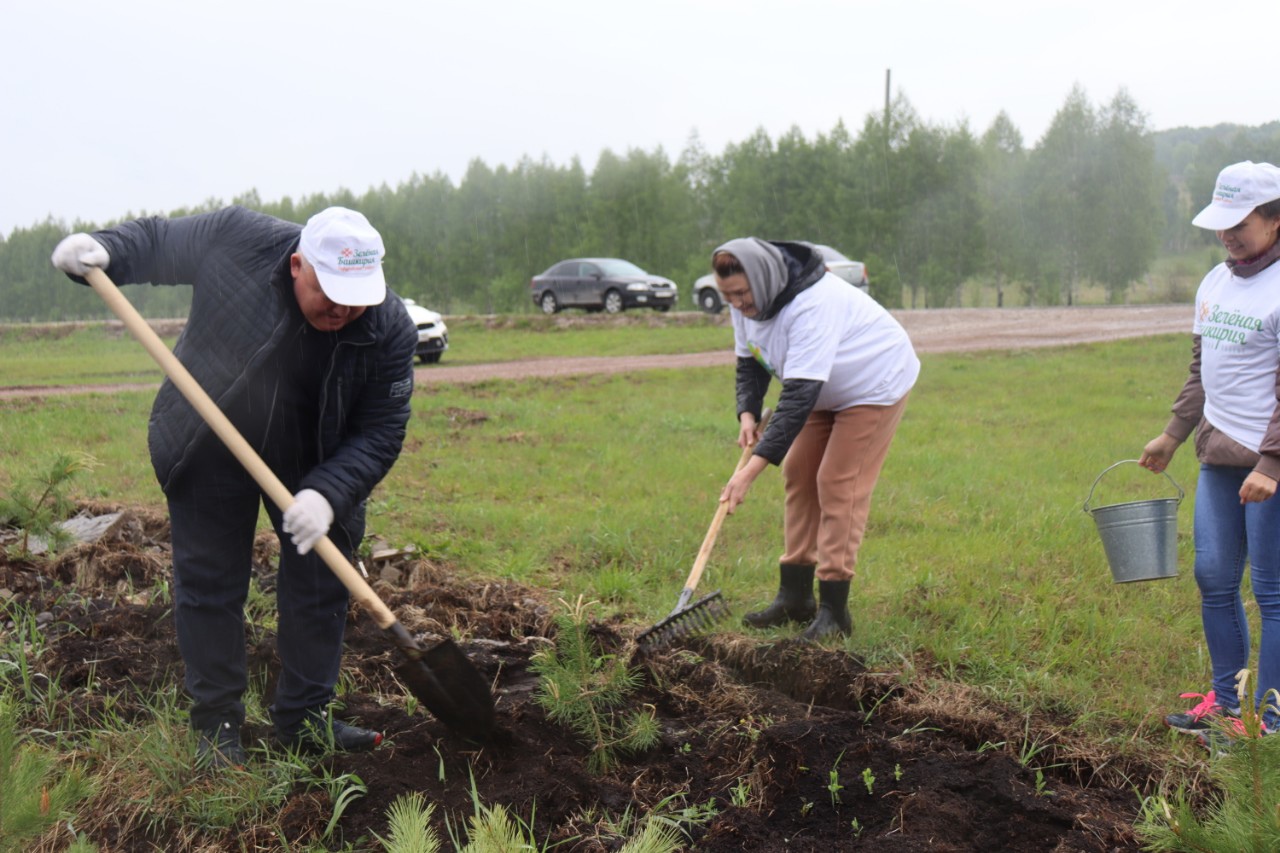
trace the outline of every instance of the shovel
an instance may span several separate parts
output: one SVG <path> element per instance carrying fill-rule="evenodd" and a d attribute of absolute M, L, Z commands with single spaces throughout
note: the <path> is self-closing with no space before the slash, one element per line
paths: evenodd
<path fill-rule="evenodd" d="M 423 648 L 396 618 L 328 536 L 322 537 L 313 548 L 348 590 L 354 599 L 371 613 L 376 623 L 388 634 L 403 657 L 395 671 L 416 698 L 445 725 L 468 737 L 483 739 L 494 730 L 494 701 L 486 681 L 449 637 L 429 648 Z M 164 371 L 169 378 L 267 495 L 283 511 L 295 502 L 292 495 L 176 357 L 101 269 L 90 268 L 84 277 Z"/>
<path fill-rule="evenodd" d="M 728 510 L 728 504 L 722 500 L 719 504 L 676 605 L 669 615 L 637 636 L 637 645 L 643 649 L 654 650 L 675 639 L 690 635 L 710 625 L 723 614 L 725 609 L 719 589 L 691 604 L 689 603 L 700 579 Z M 750 458 L 755 446 L 754 442 L 743 449 L 734 471 L 739 472 Z M 763 433 L 773 412 L 765 407 L 756 430 L 757 441 Z"/>

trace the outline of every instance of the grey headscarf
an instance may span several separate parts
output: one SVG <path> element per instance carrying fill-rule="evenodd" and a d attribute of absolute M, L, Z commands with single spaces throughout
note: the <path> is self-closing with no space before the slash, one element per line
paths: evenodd
<path fill-rule="evenodd" d="M 777 246 L 755 237 L 732 239 L 717 248 L 713 254 L 725 252 L 734 256 L 742 265 L 759 315 L 769 315 L 769 306 L 787 285 L 789 278 L 788 268 L 781 251 Z"/>

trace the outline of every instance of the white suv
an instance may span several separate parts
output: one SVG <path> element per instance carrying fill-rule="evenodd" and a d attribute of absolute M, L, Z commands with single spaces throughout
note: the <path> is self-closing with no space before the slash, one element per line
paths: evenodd
<path fill-rule="evenodd" d="M 819 244 L 815 246 L 823 256 L 826 263 L 826 269 L 869 295 L 869 283 L 865 263 L 849 259 L 836 249 L 826 245 Z"/>
<path fill-rule="evenodd" d="M 424 363 L 438 363 L 443 353 L 448 347 L 448 330 L 441 314 L 417 304 L 413 299 L 404 297 L 403 301 L 410 317 L 417 327 L 418 341 L 415 354 Z"/>

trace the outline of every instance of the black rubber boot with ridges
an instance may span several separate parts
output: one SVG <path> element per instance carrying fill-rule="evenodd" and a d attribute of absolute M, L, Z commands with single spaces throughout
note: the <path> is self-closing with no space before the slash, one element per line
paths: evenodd
<path fill-rule="evenodd" d="M 801 639 L 807 641 L 819 641 L 838 636 L 849 636 L 852 630 L 852 621 L 847 605 L 851 581 L 829 581 L 819 580 L 818 585 L 819 601 L 816 615 L 811 623 L 801 635 Z"/>
<path fill-rule="evenodd" d="M 774 601 L 761 610 L 746 614 L 743 618 L 744 625 L 755 628 L 777 627 L 792 622 L 807 622 L 814 617 L 816 609 L 813 587 L 816 566 L 781 563 L 780 568 L 780 586 Z"/>

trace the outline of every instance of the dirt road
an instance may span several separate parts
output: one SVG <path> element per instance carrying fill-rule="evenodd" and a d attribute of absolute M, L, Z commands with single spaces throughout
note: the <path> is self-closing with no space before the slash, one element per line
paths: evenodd
<path fill-rule="evenodd" d="M 1030 348 L 1102 341 L 1171 333 L 1190 333 L 1192 309 L 1188 304 L 1153 306 L 1094 306 L 1063 308 L 953 309 L 898 310 L 893 312 L 909 333 L 919 353 L 929 353 Z M 452 365 L 447 362 L 417 369 L 415 376 L 418 385 L 592 374 L 608 374 L 658 368 L 706 367 L 733 364 L 733 355 L 728 349 L 714 352 L 667 355 L 568 358 L 552 357 L 479 365 Z M 121 384 L 113 385 L 42 387 L 0 386 L 0 399 L 85 393 L 97 393 L 154 388 L 154 384 Z"/>
<path fill-rule="evenodd" d="M 1192 310 L 1190 305 L 1166 305 L 1158 306 L 1120 306 L 1057 308 L 900 310 L 892 312 L 908 332 L 919 353 L 930 353 L 1029 348 L 1103 341 L 1170 333 L 1190 333 Z M 642 369 L 703 367 L 733 364 L 733 352 L 727 350 L 714 352 L 623 357 L 550 358 L 480 365 L 450 365 L 446 363 L 416 371 L 417 384 L 480 382 L 484 380 L 627 372 Z"/>

